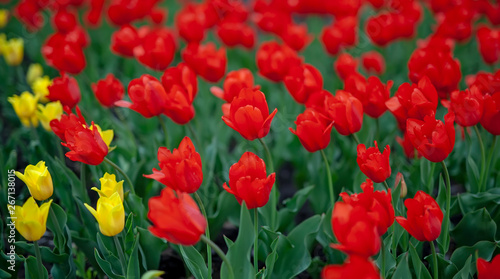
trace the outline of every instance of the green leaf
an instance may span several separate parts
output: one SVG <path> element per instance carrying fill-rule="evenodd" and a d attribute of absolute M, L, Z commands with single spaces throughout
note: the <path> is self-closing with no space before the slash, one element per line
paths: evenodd
<path fill-rule="evenodd" d="M 133 249 L 136 242 L 135 238 L 134 229 L 133 213 L 132 213 L 130 214 L 129 214 L 126 220 L 125 226 L 124 228 L 126 233 L 125 234 L 125 254 L 127 255 L 131 255 Z"/>
<path fill-rule="evenodd" d="M 477 192 L 479 181 L 480 176 L 479 171 L 477 165 L 474 160 L 470 155 L 467 158 L 466 170 L 467 176 L 469 179 L 468 183 L 465 185 L 469 185 L 468 189 L 466 189 L 470 192 Z"/>
<path fill-rule="evenodd" d="M 58 204 L 52 203 L 50 207 L 50 213 L 47 220 L 47 227 L 53 232 L 54 236 L 54 243 L 57 248 L 60 252 L 65 250 L 66 238 L 64 235 L 65 228 L 67 221 L 67 216 L 65 212 Z M 55 216 L 55 220 L 51 217 Z"/>
<path fill-rule="evenodd" d="M 402 254 L 399 258 L 400 258 L 399 262 L 397 265 L 396 269 L 393 274 L 391 278 L 394 279 L 404 279 L 411 278 L 411 274 L 410 272 L 408 260 L 409 254 L 408 252 Z"/>
<path fill-rule="evenodd" d="M 314 188 L 314 186 L 308 186 L 296 192 L 293 197 L 284 201 L 285 207 L 278 212 L 278 216 L 279 230 L 283 230 L 283 229 L 288 227 L 292 222 L 297 213 L 302 207 L 306 201 L 309 195 Z"/>
<path fill-rule="evenodd" d="M 456 249 L 451 256 L 451 260 L 457 267 L 464 266 L 465 262 L 466 262 L 468 257 L 475 254 L 477 250 L 478 256 L 483 259 L 489 260 L 491 259 L 496 248 L 497 242 L 481 241 L 472 246 L 463 246 Z"/>
<path fill-rule="evenodd" d="M 436 200 L 440 206 L 441 210 L 442 210 L 444 215 L 442 225 L 441 232 L 437 240 L 438 245 L 440 249 L 443 253 L 447 252 L 449 248 L 450 238 L 449 229 L 450 231 L 450 219 L 445 217 L 447 216 L 446 211 L 446 187 L 443 176 L 441 174 L 439 177 L 439 191 Z M 452 216 L 449 213 L 448 216 Z M 451 212 L 451 207 L 450 210 Z"/>
<path fill-rule="evenodd" d="M 438 263 L 438 278 L 451 278 L 458 272 L 458 268 L 450 261 L 444 258 L 443 254 L 438 253 L 437 255 Z M 424 258 L 428 263 L 432 263 L 432 254 L 430 254 L 424 257 Z"/>
<path fill-rule="evenodd" d="M 466 261 L 463 267 L 453 278 L 454 279 L 469 279 L 470 269 L 472 257 L 472 255 L 470 255 Z"/>
<path fill-rule="evenodd" d="M 146 258 L 147 269 L 152 270 L 157 269 L 159 265 L 161 254 L 167 247 L 167 243 L 166 241 L 155 236 L 148 230 L 137 226 L 137 229 L 140 234 L 140 247 L 144 254 L 143 256 Z"/>
<path fill-rule="evenodd" d="M 241 206 L 239 231 L 238 236 L 233 245 L 228 245 L 229 248 L 226 256 L 231 264 L 234 274 L 234 278 L 243 279 L 248 279 L 256 277 L 253 267 L 250 261 L 250 253 L 254 240 L 254 233 L 252 225 L 252 220 L 249 211 L 244 203 Z M 227 264 L 223 263 L 221 269 L 221 278 L 224 279 L 228 278 Z"/>
<path fill-rule="evenodd" d="M 40 250 L 42 258 L 44 262 L 55 263 L 61 263 L 67 261 L 69 256 L 66 253 L 62 254 L 57 254 L 55 253 L 49 248 L 45 246 L 40 246 Z M 35 254 L 35 249 L 33 244 L 32 243 L 28 243 L 24 241 L 18 241 L 14 243 L 17 247 L 18 247 L 28 252 L 33 255 Z"/>
<path fill-rule="evenodd" d="M 272 252 L 268 254 L 268 255 L 265 262 L 266 266 L 266 267 L 263 271 L 263 277 L 261 278 L 267 278 L 273 273 L 275 262 L 276 262 L 278 258 L 277 249 L 276 250 L 278 243 L 279 237 L 278 237 L 272 242 L 271 246 Z"/>
<path fill-rule="evenodd" d="M 384 277 L 385 279 L 387 274 L 392 268 L 396 267 L 396 260 L 390 252 L 389 248 L 392 241 L 392 234 L 390 237 L 386 237 L 383 242 L 381 248 L 379 255 L 376 261 L 378 266 L 381 267 L 383 262 L 385 263 L 385 274 L 382 274 L 383 279 Z M 385 261 L 381 260 L 383 259 L 382 254 L 383 256 L 382 249 L 384 249 L 385 255 Z"/>
<path fill-rule="evenodd" d="M 192 246 L 185 246 L 179 245 L 179 249 L 183 258 L 185 263 L 190 271 L 196 279 L 201 279 L 210 278 L 208 275 L 208 269 L 204 259 L 202 255 Z"/>
<path fill-rule="evenodd" d="M 97 235 L 97 241 L 99 249 L 103 256 L 103 259 L 107 262 L 108 262 L 110 266 L 112 271 L 119 271 L 119 273 L 114 273 L 116 274 L 123 273 L 121 272 L 122 268 L 121 265 L 116 248 L 112 239 L 112 237 L 102 236 L 101 235 L 103 234 L 99 233 Z M 98 264 L 102 267 L 100 263 Z M 98 260 L 97 257 L 96 260 Z"/>
<path fill-rule="evenodd" d="M 468 246 L 474 245 L 477 242 L 483 240 L 494 241 L 495 235 L 497 229 L 497 225 L 491 218 L 487 210 L 483 208 L 472 212 L 467 213 L 463 218 L 451 232 L 451 235 L 455 240 L 459 246 L 465 245 Z"/>
<path fill-rule="evenodd" d="M 112 279 L 122 279 L 126 278 L 124 276 L 115 274 L 113 271 L 111 264 L 100 256 L 98 250 L 96 249 L 94 249 L 95 258 L 97 261 L 100 267 L 106 275 Z"/>
<path fill-rule="evenodd" d="M 30 257 L 26 258 L 24 266 L 25 270 L 25 278 L 28 279 L 48 279 L 48 273 L 46 268 L 42 264 L 42 271 L 38 270 L 38 267 L 36 258 L 32 256 L 28 256 Z"/>
<path fill-rule="evenodd" d="M 414 246 L 410 243 L 409 248 L 409 250 L 412 262 L 413 268 L 415 271 L 416 278 L 428 279 L 432 279 L 432 278 L 429 272 L 425 266 L 422 262 Z"/>
<path fill-rule="evenodd" d="M 133 247 L 130 254 L 127 266 L 127 279 L 139 279 L 140 277 L 140 269 L 139 264 L 138 249 L 140 236 L 139 232 L 135 237 L 135 241 L 133 245 Z"/>

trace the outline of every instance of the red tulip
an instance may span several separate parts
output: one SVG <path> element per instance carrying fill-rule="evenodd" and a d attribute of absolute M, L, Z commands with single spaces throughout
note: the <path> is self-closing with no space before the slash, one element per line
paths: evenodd
<path fill-rule="evenodd" d="M 237 97 L 240 92 L 243 88 L 247 88 L 259 90 L 260 86 L 254 86 L 254 78 L 252 73 L 249 69 L 243 68 L 243 69 L 232 71 L 228 73 L 224 81 L 223 85 L 223 89 L 218 87 L 214 86 L 210 88 L 211 93 L 217 97 L 224 100 L 230 104 L 234 98 Z"/>
<path fill-rule="evenodd" d="M 331 26 L 324 27 L 321 36 L 321 41 L 328 54 L 332 55 L 336 55 L 341 49 L 341 48 L 353 46 L 356 44 L 357 27 L 357 22 L 358 22 L 356 17 L 344 17 L 335 21 L 333 25 Z"/>
<path fill-rule="evenodd" d="M 340 244 L 331 244 L 332 248 L 340 250 L 350 255 L 354 255 L 361 256 L 366 258 L 377 254 L 381 246 L 380 234 L 378 233 L 377 220 L 373 218 L 365 207 L 361 205 L 355 205 L 341 201 L 336 203 L 335 202 L 331 220 L 333 231 L 339 243 Z"/>
<path fill-rule="evenodd" d="M 226 46 L 230 47 L 234 47 L 240 45 L 246 48 L 250 49 L 254 47 L 256 39 L 256 35 L 254 30 L 247 24 L 243 22 L 239 22 L 223 21 L 218 25 L 217 34 L 219 38 Z"/>
<path fill-rule="evenodd" d="M 84 54 L 82 49 L 88 42 L 86 35 L 82 29 L 77 28 L 72 32 L 64 35 L 60 33 L 56 33 L 49 37 L 42 47 L 41 52 L 45 59 L 48 65 L 52 66 L 59 70 L 59 71 L 66 72 L 73 74 L 78 74 L 85 68 L 86 62 Z"/>
<path fill-rule="evenodd" d="M 60 101 L 63 106 L 66 106 L 72 109 L 77 105 L 81 98 L 80 90 L 76 79 L 68 75 L 61 73 L 61 77 L 57 77 L 52 80 L 52 84 L 48 86 L 49 95 L 46 97 L 51 101 Z"/>
<path fill-rule="evenodd" d="M 327 147 L 330 141 L 331 134 L 331 130 L 333 126 L 333 122 L 328 120 L 327 118 L 318 112 L 313 109 L 306 109 L 303 113 L 298 115 L 295 123 L 297 127 L 295 131 L 291 128 L 289 128 L 291 132 L 298 136 L 299 140 L 307 151 L 311 152 L 315 152 L 323 149 Z"/>
<path fill-rule="evenodd" d="M 391 174 L 391 169 L 389 161 L 390 151 L 389 145 L 387 145 L 382 154 L 379 150 L 377 142 L 375 141 L 375 147 L 369 147 L 367 150 L 364 144 L 359 144 L 357 148 L 357 161 L 358 165 L 363 173 L 372 180 L 377 183 L 381 183 L 385 181 Z"/>
<path fill-rule="evenodd" d="M 164 113 L 178 124 L 185 124 L 191 120 L 194 116 L 195 112 L 192 104 L 197 93 L 197 82 L 196 75 L 192 69 L 184 63 L 181 63 L 175 67 L 168 68 L 164 73 L 162 77 L 162 82 L 167 94 L 167 99 Z"/>
<path fill-rule="evenodd" d="M 346 261 L 343 265 L 328 265 L 323 268 L 321 275 L 321 279 L 333 279 L 352 278 L 375 279 L 380 279 L 381 277 L 376 266 L 369 258 L 351 255 Z"/>
<path fill-rule="evenodd" d="M 284 82 L 286 87 L 288 91 L 294 99 L 296 101 L 303 104 L 307 102 L 307 100 L 312 93 L 319 91 L 323 88 L 323 78 L 320 71 L 312 65 L 308 64 L 303 64 L 300 66 L 294 67 L 290 69 L 289 73 L 284 78 Z"/>
<path fill-rule="evenodd" d="M 429 79 L 425 76 L 416 84 L 403 83 L 398 89 L 395 96 L 386 101 L 386 105 L 389 110 L 395 117 L 401 130 L 406 130 L 406 120 L 409 118 L 423 120 L 426 115 L 434 115 L 436 111 L 438 103 L 438 96 L 436 90 Z"/>
<path fill-rule="evenodd" d="M 37 31 L 43 26 L 44 22 L 44 18 L 42 14 L 42 8 L 38 5 L 37 1 L 20 1 L 14 9 L 15 16 L 19 19 L 19 21 L 23 23 L 29 31 Z"/>
<path fill-rule="evenodd" d="M 272 81 L 277 82 L 282 81 L 289 72 L 293 67 L 300 66 L 302 62 L 301 60 L 295 51 L 286 45 L 281 45 L 276 42 L 273 41 L 269 42 L 262 43 L 257 52 L 256 57 L 257 65 L 259 69 L 259 73 L 266 78 Z"/>
<path fill-rule="evenodd" d="M 500 69 L 495 73 L 480 72 L 475 75 L 470 75 L 465 78 L 466 84 L 469 88 L 477 87 L 482 94 L 485 95 L 487 94 L 492 95 L 495 93 L 500 91 Z"/>
<path fill-rule="evenodd" d="M 362 0 L 343 0 L 339 1 L 336 1 L 334 6 L 333 4 L 332 7 L 330 11 L 336 18 L 339 18 L 347 16 L 357 16 L 362 4 Z"/>
<path fill-rule="evenodd" d="M 165 70 L 172 61 L 174 57 L 176 49 L 176 43 L 173 34 L 168 28 L 162 27 L 156 27 L 153 29 L 148 31 L 142 36 L 140 36 L 140 42 L 133 50 L 135 58 L 142 64 L 154 70 Z"/>
<path fill-rule="evenodd" d="M 374 118 L 380 117 L 387 109 L 385 102 L 390 98 L 390 89 L 393 85 L 393 81 L 388 81 L 386 86 L 383 84 L 378 77 L 374 76 L 369 77 L 367 81 L 361 74 L 351 74 L 345 81 L 345 90 L 351 93 L 362 102 L 365 113 Z"/>
<path fill-rule="evenodd" d="M 363 120 L 363 108 L 362 103 L 348 92 L 342 90 L 338 90 L 335 96 L 326 100 L 327 102 L 327 108 L 330 118 L 334 121 L 334 125 L 338 133 L 345 136 L 358 132 L 361 128 Z"/>
<path fill-rule="evenodd" d="M 333 100 L 334 96 L 329 92 L 325 90 L 319 90 L 321 91 L 317 91 L 310 95 L 306 103 L 305 104 L 306 108 L 311 108 L 315 110 L 323 115 L 327 116 L 329 119 L 333 121 L 330 116 L 328 110 L 328 105 L 333 102 Z"/>
<path fill-rule="evenodd" d="M 407 135 L 409 139 L 418 152 L 427 159 L 433 162 L 442 162 L 452 152 L 455 142 L 454 113 L 448 113 L 445 117 L 445 124 L 439 120 L 437 120 L 432 116 L 425 116 L 424 120 L 410 119 L 407 120 Z"/>
<path fill-rule="evenodd" d="M 156 0 L 128 1 L 130 0 L 113 0 L 110 4 L 107 12 L 109 20 L 114 24 L 119 26 L 132 23 L 132 21 L 143 18 L 149 15 L 154 7 L 158 1 Z"/>
<path fill-rule="evenodd" d="M 201 158 L 189 137 L 184 137 L 180 144 L 178 149 L 174 149 L 172 153 L 167 147 L 160 147 L 158 150 L 158 157 L 160 169 L 161 170 L 153 169 L 153 174 L 143 176 L 156 180 L 159 182 L 176 191 L 189 193 L 193 193 L 197 191 L 201 185 L 203 180 L 202 165 Z"/>
<path fill-rule="evenodd" d="M 455 113 L 455 119 L 458 124 L 464 127 L 473 126 L 477 124 L 481 119 L 483 112 L 483 96 L 477 87 L 473 86 L 470 90 L 468 88 L 464 91 L 455 91 L 451 93 L 450 98 L 450 110 Z"/>
<path fill-rule="evenodd" d="M 275 181 L 275 172 L 266 177 L 266 166 L 263 160 L 253 153 L 251 152 L 245 152 L 237 163 L 232 165 L 229 171 L 229 188 L 225 182 L 222 187 L 229 193 L 234 195 L 237 200 L 240 204 L 244 201 L 248 209 L 262 207 L 267 204 L 273 186 Z"/>
<path fill-rule="evenodd" d="M 187 3 L 180 11 L 176 13 L 175 24 L 181 38 L 188 42 L 201 42 L 204 38 L 206 27 L 205 16 L 202 10 L 202 6 L 190 3 Z"/>
<path fill-rule="evenodd" d="M 472 33 L 472 21 L 476 15 L 476 11 L 466 4 L 461 4 L 451 7 L 438 17 L 437 18 L 438 25 L 435 32 L 435 35 L 438 36 L 455 39 L 456 41 L 462 42 L 470 38 Z"/>
<path fill-rule="evenodd" d="M 75 14 L 71 12 L 64 8 L 61 8 L 57 10 L 52 19 L 53 24 L 56 31 L 62 33 L 60 34 L 65 34 L 71 31 L 78 26 L 78 22 Z"/>
<path fill-rule="evenodd" d="M 269 132 L 272 120 L 277 112 L 276 108 L 270 115 L 269 112 L 268 105 L 264 95 L 261 91 L 248 88 L 243 88 L 240 92 L 232 101 L 230 107 L 229 114 L 222 116 L 222 120 L 231 128 L 240 133 L 241 136 L 248 140 L 252 140 L 265 137 Z"/>
<path fill-rule="evenodd" d="M 496 255 L 491 261 L 492 262 L 488 262 L 482 258 L 478 258 L 476 263 L 478 275 L 478 279 L 493 279 L 497 278 L 500 273 L 500 255 Z"/>
<path fill-rule="evenodd" d="M 172 243 L 182 245 L 188 246 L 196 244 L 204 233 L 208 223 L 201 213 L 197 205 L 191 197 L 187 193 L 175 192 L 169 188 L 164 188 L 159 197 L 150 198 L 148 204 L 149 205 L 148 218 L 154 224 L 149 229 L 151 233 Z"/>
<path fill-rule="evenodd" d="M 477 32 L 477 39 L 480 53 L 484 61 L 489 64 L 493 65 L 500 60 L 500 29 L 496 29 L 490 28 L 486 26 L 481 26 Z"/>
<path fill-rule="evenodd" d="M 96 26 L 100 25 L 100 23 L 104 6 L 104 0 L 92 0 L 88 2 L 90 2 L 90 6 L 89 10 L 86 14 L 86 19 L 89 25 Z"/>
<path fill-rule="evenodd" d="M 116 54 L 121 55 L 127 57 L 134 57 L 134 48 L 138 46 L 140 42 L 139 36 L 136 29 L 131 25 L 122 25 L 120 29 L 114 32 L 111 37 L 111 50 Z"/>
<path fill-rule="evenodd" d="M 484 95 L 484 112 L 480 122 L 483 127 L 489 132 L 494 135 L 500 135 L 500 91 L 492 95 Z"/>
<path fill-rule="evenodd" d="M 357 67 L 358 61 L 349 54 L 347 53 L 342 53 L 344 54 L 339 55 L 337 59 L 334 64 L 334 69 L 337 74 L 340 78 L 340 79 L 344 80 L 349 76 L 353 74 L 357 73 Z"/>
<path fill-rule="evenodd" d="M 92 84 L 92 89 L 98 101 L 104 106 L 109 108 L 114 106 L 114 103 L 122 99 L 124 95 L 124 88 L 121 82 L 111 73 L 106 76 L 106 78 L 98 81 L 97 84 Z"/>
<path fill-rule="evenodd" d="M 150 75 L 144 74 L 139 78 L 133 79 L 128 86 L 128 93 L 132 103 L 122 100 L 115 102 L 116 106 L 129 108 L 139 113 L 145 117 L 148 118 L 159 115 L 163 113 L 167 102 L 167 94 L 161 83 L 154 77 Z"/>
<path fill-rule="evenodd" d="M 383 56 L 379 53 L 375 51 L 365 52 L 361 57 L 363 67 L 366 72 L 372 72 L 376 74 L 381 75 L 385 70 L 385 61 Z"/>
<path fill-rule="evenodd" d="M 400 144 L 407 158 L 411 159 L 415 158 L 415 148 L 409 139 L 409 137 L 405 135 L 403 138 L 402 138 L 398 136 L 396 137 L 396 141 Z M 419 158 L 422 156 L 418 153 L 417 153 Z"/>
<path fill-rule="evenodd" d="M 415 238 L 420 241 L 433 241 L 438 238 L 441 232 L 441 229 L 443 217 L 443 213 L 436 201 L 429 195 L 422 191 L 418 191 L 413 199 L 406 199 L 404 203 L 407 209 L 407 218 L 401 217 L 396 217 L 396 221 Z"/>
<path fill-rule="evenodd" d="M 197 43 L 190 43 L 182 52 L 182 57 L 188 66 L 193 69 L 196 73 L 209 82 L 218 82 L 224 75 L 226 70 L 227 64 L 226 50 L 222 47 L 217 50 L 214 43 L 211 42 L 204 45 L 201 45 Z"/>
<path fill-rule="evenodd" d="M 312 36 L 308 35 L 307 30 L 307 25 L 288 24 L 287 26 L 280 35 L 280 36 L 284 43 L 294 50 L 299 51 L 303 50 L 312 40 Z"/>

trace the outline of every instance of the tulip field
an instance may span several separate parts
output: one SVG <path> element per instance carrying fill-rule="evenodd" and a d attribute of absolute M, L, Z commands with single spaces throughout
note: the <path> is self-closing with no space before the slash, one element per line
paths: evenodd
<path fill-rule="evenodd" d="M 0 278 L 82 278 L 141 279 L 164 278 L 227 279 L 350 278 L 500 279 L 500 144 L 497 139 L 500 134 L 500 1 L 489 0 L 0 0 L 0 235 Z"/>

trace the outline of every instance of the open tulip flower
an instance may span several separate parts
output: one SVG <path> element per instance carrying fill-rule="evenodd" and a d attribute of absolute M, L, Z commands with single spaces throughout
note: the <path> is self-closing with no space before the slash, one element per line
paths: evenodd
<path fill-rule="evenodd" d="M 334 123 L 327 118 L 323 115 L 313 109 L 306 109 L 303 113 L 298 115 L 295 123 L 297 126 L 296 130 L 289 128 L 291 132 L 298 136 L 300 141 L 306 150 L 310 152 L 314 152 L 326 148 L 330 142 L 331 132 Z"/>
<path fill-rule="evenodd" d="M 498 255 L 497 255 L 489 262 L 481 258 L 478 258 L 477 261 L 478 279 L 493 279 L 497 277 L 500 272 L 500 256 Z"/>
<path fill-rule="evenodd" d="M 15 218 L 15 226 L 18 231 L 26 240 L 31 241 L 36 241 L 40 239 L 45 234 L 46 230 L 46 225 L 51 203 L 52 203 L 52 200 L 44 203 L 39 207 L 33 198 L 34 197 L 30 197 L 24 204 L 23 206 L 15 206 L 14 212 L 11 212 L 11 218 Z"/>
<path fill-rule="evenodd" d="M 101 196 L 97 202 L 96 210 L 87 204 L 84 205 L 96 219 L 99 225 L 99 228 L 102 234 L 108 236 L 114 236 L 118 234 L 123 230 L 125 223 L 125 213 L 122 199 L 119 193 L 115 192 L 110 196 Z"/>
<path fill-rule="evenodd" d="M 358 145 L 357 150 L 358 157 L 357 158 L 357 162 L 362 172 L 372 180 L 375 182 L 380 183 L 386 180 L 391 174 L 391 168 L 389 162 L 390 151 L 390 147 L 387 145 L 382 153 L 379 150 L 376 140 L 374 143 L 375 147 L 369 147 L 368 150 L 364 144 Z"/>
<path fill-rule="evenodd" d="M 232 71 L 227 74 L 223 84 L 223 88 L 221 88 L 214 86 L 210 88 L 211 93 L 218 98 L 222 99 L 228 103 L 231 103 L 234 98 L 238 96 L 240 92 L 243 88 L 247 88 L 259 90 L 260 87 L 254 85 L 254 78 L 252 72 L 248 69 L 243 69 Z"/>
<path fill-rule="evenodd" d="M 53 184 L 51 175 L 46 166 L 44 161 L 40 161 L 35 165 L 28 165 L 25 169 L 24 173 L 16 172 L 16 176 L 20 179 L 25 182 L 31 194 L 36 200 L 43 201 L 51 197 L 53 193 Z"/>

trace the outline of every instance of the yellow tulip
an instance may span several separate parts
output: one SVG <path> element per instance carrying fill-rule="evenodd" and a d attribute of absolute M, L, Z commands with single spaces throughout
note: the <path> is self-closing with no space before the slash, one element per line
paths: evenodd
<path fill-rule="evenodd" d="M 91 125 L 91 131 L 95 125 L 96 129 L 97 127 L 97 130 L 100 134 L 103 140 L 109 148 L 111 142 L 114 136 L 114 132 L 112 129 L 106 130 L 103 131 L 99 125 L 95 124 L 94 123 L 92 127 Z"/>
<path fill-rule="evenodd" d="M 38 127 L 38 121 L 36 113 L 37 109 L 38 97 L 37 97 L 26 91 L 19 96 L 17 95 L 8 98 L 8 102 L 10 102 L 14 109 L 21 122 L 24 126 L 31 127 L 29 126 Z"/>
<path fill-rule="evenodd" d="M 100 197 L 109 197 L 113 195 L 114 193 L 118 193 L 122 201 L 123 201 L 123 185 L 124 181 L 123 180 L 118 182 L 116 180 L 116 176 L 113 174 L 105 173 L 103 177 L 99 179 L 101 184 L 101 188 L 100 190 L 95 187 L 90 188 L 98 193 Z"/>
<path fill-rule="evenodd" d="M 24 182 L 27 186 L 31 195 L 37 200 L 42 201 L 47 199 L 51 197 L 53 193 L 53 184 L 52 180 L 51 175 L 46 166 L 44 161 L 39 161 L 36 166 L 29 164 L 25 169 L 24 174 L 20 172 L 16 171 L 15 175 Z"/>
<path fill-rule="evenodd" d="M 26 78 L 29 85 L 32 85 L 36 79 L 40 78 L 43 74 L 43 70 L 42 66 L 38 63 L 32 63 L 29 67 L 26 76 Z"/>
<path fill-rule="evenodd" d="M 50 126 L 50 122 L 55 119 L 60 119 L 62 114 L 63 114 L 63 108 L 59 100 L 55 102 L 51 102 L 45 105 L 45 106 L 41 104 L 38 105 L 37 117 L 38 117 L 44 129 L 48 131 L 52 131 L 52 130 Z"/>
<path fill-rule="evenodd" d="M 50 100 L 46 97 L 49 95 L 49 91 L 48 87 L 52 84 L 52 80 L 47 76 L 42 76 L 44 77 L 39 77 L 34 80 L 32 85 L 31 86 L 33 93 L 39 98 L 41 102 L 47 102 Z"/>
<path fill-rule="evenodd" d="M 44 234 L 46 230 L 46 223 L 50 207 L 52 200 L 48 202 L 43 204 L 39 207 L 33 198 L 34 197 L 30 197 L 23 206 L 15 206 L 14 212 L 11 211 L 11 216 L 19 233 L 28 241 L 36 241 L 40 239 Z"/>
<path fill-rule="evenodd" d="M 125 219 L 125 214 L 123 204 L 119 194 L 116 192 L 109 197 L 102 196 L 98 199 L 96 209 L 95 211 L 92 207 L 85 203 L 86 208 L 89 210 L 96 219 L 99 224 L 99 228 L 102 234 L 108 236 L 112 236 L 116 235 L 122 231 L 124 227 Z"/>
<path fill-rule="evenodd" d="M 9 18 L 10 15 L 9 10 L 4 9 L 0 9 L 0 28 L 4 28 L 7 25 Z"/>
<path fill-rule="evenodd" d="M 2 46 L 2 50 L 6 63 L 11 66 L 15 66 L 20 65 L 23 59 L 24 47 L 24 42 L 22 38 L 14 38 L 5 42 L 3 48 Z"/>

